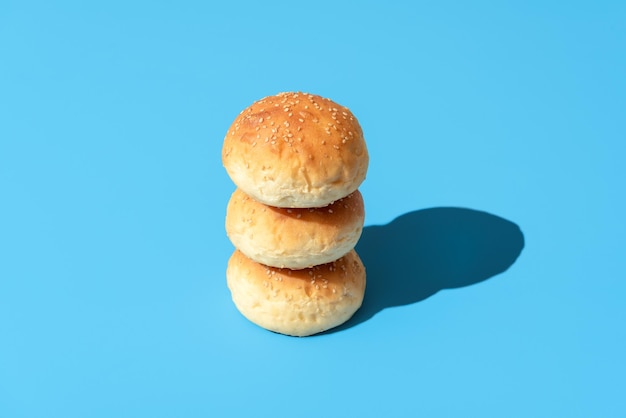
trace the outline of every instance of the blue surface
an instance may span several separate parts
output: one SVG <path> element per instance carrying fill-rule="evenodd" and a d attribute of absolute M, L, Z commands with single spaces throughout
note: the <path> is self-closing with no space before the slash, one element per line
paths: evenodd
<path fill-rule="evenodd" d="M 45 2 L 4 0 L 0 5 L 0 417 L 412 416 L 451 417 L 625 417 L 626 287 L 625 157 L 626 148 L 626 7 L 624 2 L 420 2 L 412 6 L 355 2 L 216 3 L 206 2 Z M 234 187 L 221 165 L 221 140 L 235 116 L 256 99 L 290 89 L 321 94 L 351 108 L 362 124 L 372 159 L 362 190 L 366 203 L 366 228 L 358 248 L 370 273 L 366 304 L 353 320 L 336 331 L 300 340 L 271 333 L 250 324 L 235 310 L 225 283 L 225 266 L 232 249 L 223 228 L 226 203 Z"/>

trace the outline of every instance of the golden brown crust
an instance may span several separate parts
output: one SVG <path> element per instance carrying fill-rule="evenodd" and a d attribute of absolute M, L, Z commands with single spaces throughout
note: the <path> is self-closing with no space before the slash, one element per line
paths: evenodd
<path fill-rule="evenodd" d="M 333 261 L 341 257 L 354 248 L 361 234 L 364 222 L 364 204 L 361 194 L 358 190 L 326 207 L 320 208 L 280 208 L 268 206 L 256 201 L 238 189 L 232 195 L 228 204 L 225 224 L 227 233 L 233 245 L 254 261 L 276 267 L 284 267 L 294 269 L 304 268 Z"/>
<path fill-rule="evenodd" d="M 239 311 L 251 321 L 264 328 L 280 333 L 296 336 L 307 336 L 327 330 L 346 322 L 362 304 L 366 280 L 365 268 L 354 250 L 335 262 L 300 270 L 292 270 L 269 267 L 252 261 L 236 249 L 229 261 L 227 271 L 227 282 L 235 304 Z"/>
<path fill-rule="evenodd" d="M 369 158 L 361 127 L 349 109 L 323 97 L 305 93 L 282 93 L 257 101 L 239 114 L 226 134 L 222 152 L 222 161 L 233 182 L 247 194 L 265 204 L 281 207 L 320 207 L 346 196 L 358 188 L 365 178 Z"/>

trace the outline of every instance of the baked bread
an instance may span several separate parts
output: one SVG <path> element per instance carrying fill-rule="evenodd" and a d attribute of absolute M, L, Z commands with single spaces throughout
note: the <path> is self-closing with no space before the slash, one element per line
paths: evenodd
<path fill-rule="evenodd" d="M 349 109 L 326 98 L 310 94 L 289 92 L 267 97 L 254 103 L 239 114 L 228 131 L 224 140 L 222 152 L 222 162 L 231 179 L 242 191 L 256 200 L 270 206 L 296 208 L 323 207 L 354 192 L 365 179 L 369 158 L 361 127 Z"/>
<path fill-rule="evenodd" d="M 225 225 L 227 234 L 234 246 L 247 256 L 255 261 L 269 266 L 299 269 L 327 263 L 338 259 L 354 248 L 361 235 L 364 223 L 364 204 L 361 194 L 358 190 L 326 207 L 320 208 L 279 208 L 266 205 L 256 201 L 238 189 L 231 196 L 227 208 Z"/>
<path fill-rule="evenodd" d="M 273 268 L 255 262 L 236 249 L 229 261 L 227 269 L 227 283 L 237 309 L 249 320 L 262 327 L 275 332 L 293 336 L 309 336 L 335 327 L 347 321 L 362 304 L 366 281 L 365 268 L 354 250 L 338 260 L 330 263 L 306 269 L 296 270 Z"/>

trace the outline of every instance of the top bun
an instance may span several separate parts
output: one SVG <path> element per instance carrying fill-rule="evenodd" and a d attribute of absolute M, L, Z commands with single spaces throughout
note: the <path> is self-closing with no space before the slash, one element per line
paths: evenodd
<path fill-rule="evenodd" d="M 365 179 L 369 158 L 361 127 L 349 109 L 323 97 L 305 93 L 281 93 L 257 101 L 239 114 L 226 134 L 222 152 L 222 162 L 233 182 L 245 193 L 260 202 L 270 206 L 293 208 L 322 207 L 342 198 L 355 191 Z"/>

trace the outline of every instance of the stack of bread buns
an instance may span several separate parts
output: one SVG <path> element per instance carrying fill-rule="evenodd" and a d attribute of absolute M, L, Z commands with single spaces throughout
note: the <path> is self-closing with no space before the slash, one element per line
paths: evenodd
<path fill-rule="evenodd" d="M 365 288 L 365 269 L 354 248 L 361 235 L 364 222 L 364 203 L 358 188 L 366 177 L 369 158 L 361 127 L 350 110 L 326 98 L 311 94 L 290 92 L 264 98 L 254 103 L 239 114 L 226 134 L 222 152 L 223 165 L 237 188 L 228 202 L 226 217 L 226 233 L 236 249 L 229 261 L 226 274 L 228 286 L 237 309 L 252 322 L 271 331 L 294 336 L 307 336 L 333 328 L 347 321 L 362 304 Z"/>

